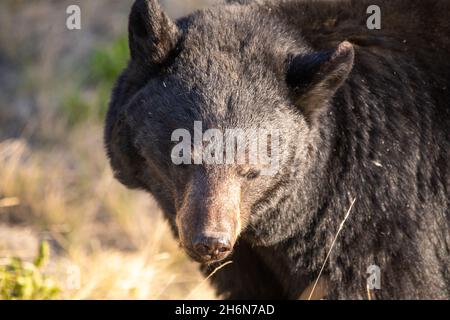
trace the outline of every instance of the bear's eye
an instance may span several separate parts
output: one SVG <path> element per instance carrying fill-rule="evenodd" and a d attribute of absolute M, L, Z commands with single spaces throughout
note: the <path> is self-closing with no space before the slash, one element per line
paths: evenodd
<path fill-rule="evenodd" d="M 244 177 L 250 180 L 257 178 L 260 174 L 260 170 L 252 169 L 246 169 L 248 170 L 243 169 L 241 170 L 239 170 L 238 173 L 241 177 Z"/>
<path fill-rule="evenodd" d="M 249 171 L 246 176 L 246 178 L 250 180 L 253 179 L 257 178 L 260 174 L 260 171 L 258 170 L 249 170 Z"/>

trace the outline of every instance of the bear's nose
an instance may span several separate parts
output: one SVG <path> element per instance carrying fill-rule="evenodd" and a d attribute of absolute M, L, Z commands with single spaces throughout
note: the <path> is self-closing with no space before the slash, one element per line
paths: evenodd
<path fill-rule="evenodd" d="M 219 234 L 209 235 L 205 234 L 200 236 L 196 238 L 193 244 L 196 252 L 203 260 L 207 261 L 216 260 L 220 260 L 226 257 L 231 250 L 231 242 L 229 237 L 225 234 Z"/>

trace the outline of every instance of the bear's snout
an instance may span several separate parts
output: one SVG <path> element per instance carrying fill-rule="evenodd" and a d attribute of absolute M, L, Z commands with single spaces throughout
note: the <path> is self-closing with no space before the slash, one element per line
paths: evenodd
<path fill-rule="evenodd" d="M 190 257 L 199 262 L 204 263 L 210 263 L 219 261 L 225 259 L 232 252 L 236 239 L 236 229 L 237 227 L 233 221 L 224 219 L 213 224 L 199 226 L 198 223 L 202 216 L 197 216 L 193 219 L 179 219 L 178 225 L 181 244 Z M 186 216 L 186 212 L 180 215 Z M 193 227 L 193 225 L 197 225 L 197 227 Z"/>
<path fill-rule="evenodd" d="M 200 174 L 195 176 L 183 194 L 182 200 L 177 211 L 176 219 L 176 223 L 180 240 L 182 246 L 191 257 L 197 261 L 204 263 L 209 263 L 222 260 L 230 254 L 237 239 L 241 231 L 242 226 L 240 204 L 240 185 L 236 180 L 216 175 L 206 175 Z"/>
<path fill-rule="evenodd" d="M 231 240 L 228 234 L 224 233 L 212 233 L 210 234 L 202 234 L 196 237 L 193 244 L 193 248 L 197 256 L 204 262 L 209 262 L 221 260 L 225 258 L 231 251 L 232 247 Z"/>

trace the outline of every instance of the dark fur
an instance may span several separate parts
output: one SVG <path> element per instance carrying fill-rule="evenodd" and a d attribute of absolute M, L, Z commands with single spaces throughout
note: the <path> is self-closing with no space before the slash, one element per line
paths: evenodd
<path fill-rule="evenodd" d="M 356 201 L 326 265 L 323 276 L 328 282 L 328 299 L 366 299 L 366 267 L 376 263 L 381 269 L 381 289 L 373 293 L 375 298 L 401 299 L 406 298 L 450 298 L 450 39 L 450 1 L 397 0 L 376 2 L 381 6 L 382 29 L 371 31 L 366 28 L 367 4 L 362 1 L 316 2 L 289 1 L 285 2 L 220 5 L 180 19 L 175 27 L 152 1 L 150 12 L 154 18 L 145 29 L 153 35 L 151 41 L 136 40 L 147 54 L 140 58 L 132 44 L 133 59 L 120 78 L 114 91 L 106 123 L 105 139 L 109 157 L 118 179 L 128 186 L 147 190 L 155 196 L 177 235 L 175 216 L 186 189 L 200 169 L 206 177 L 224 177 L 218 168 L 179 168 L 170 162 L 170 133 L 177 128 L 192 129 L 194 120 L 201 120 L 210 128 L 273 126 L 281 128 L 283 142 L 281 170 L 275 177 L 263 177 L 241 182 L 243 207 L 248 207 L 250 214 L 231 257 L 233 263 L 219 271 L 212 279 L 220 292 L 231 298 L 298 298 L 307 285 L 316 278 L 340 224 L 354 197 Z M 324 56 L 344 40 L 352 42 L 355 52 L 353 68 L 345 82 L 336 86 L 337 91 L 323 93 L 330 99 L 323 99 L 313 95 L 304 100 L 322 69 L 309 68 L 311 60 Z M 292 55 L 301 61 L 293 67 Z M 206 273 L 217 265 L 204 266 Z"/>

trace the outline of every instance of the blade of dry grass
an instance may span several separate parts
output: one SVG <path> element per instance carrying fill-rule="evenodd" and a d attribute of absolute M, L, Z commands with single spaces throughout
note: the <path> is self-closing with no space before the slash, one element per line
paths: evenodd
<path fill-rule="evenodd" d="M 366 286 L 367 292 L 368 300 L 372 300 L 372 297 L 371 290 L 368 285 Z"/>
<path fill-rule="evenodd" d="M 8 197 L 6 198 L 0 199 L 0 208 L 12 207 L 16 206 L 20 204 L 20 202 L 19 198 L 15 197 Z"/>
<path fill-rule="evenodd" d="M 233 261 L 229 261 L 225 263 L 214 269 L 202 282 L 189 293 L 185 300 L 189 300 L 190 296 L 191 298 L 195 292 L 199 289 L 217 272 L 221 269 L 230 264 L 234 262 Z"/>
<path fill-rule="evenodd" d="M 340 225 L 329 250 L 323 263 L 319 273 L 315 281 L 312 289 L 309 295 L 308 300 L 310 300 L 313 295 L 317 285 L 319 281 L 325 266 L 331 253 L 337 239 L 345 223 L 348 218 L 352 208 L 356 200 L 356 196 L 352 202 L 345 216 Z"/>

